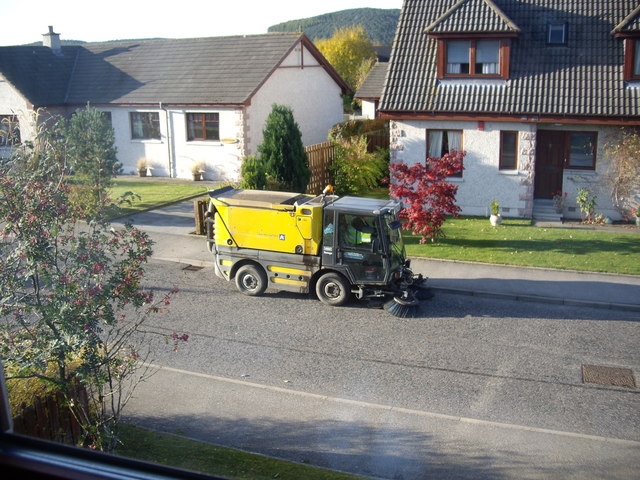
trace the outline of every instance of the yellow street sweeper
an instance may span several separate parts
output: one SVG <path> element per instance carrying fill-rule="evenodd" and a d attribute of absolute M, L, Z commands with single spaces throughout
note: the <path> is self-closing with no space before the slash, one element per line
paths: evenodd
<path fill-rule="evenodd" d="M 398 215 L 402 207 L 401 202 L 349 196 L 341 197 L 333 195 L 330 186 L 319 196 L 281 192 L 237 189 L 226 187 L 209 192 L 210 199 L 207 214 L 207 238 L 209 249 L 215 256 L 215 271 L 218 276 L 228 281 L 234 281 L 239 291 L 247 295 L 261 295 L 267 288 L 304 293 L 315 292 L 323 303 L 335 306 L 343 305 L 352 296 L 383 306 L 394 315 L 402 317 L 413 316 L 418 309 L 419 301 L 431 297 L 423 275 L 414 275 L 410 269 L 402 240 Z"/>

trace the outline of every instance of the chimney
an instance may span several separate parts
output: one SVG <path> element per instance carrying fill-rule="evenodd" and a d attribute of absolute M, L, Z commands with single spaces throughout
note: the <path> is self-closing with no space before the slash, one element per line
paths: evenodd
<path fill-rule="evenodd" d="M 60 34 L 54 32 L 52 25 L 47 28 L 49 29 L 48 33 L 43 34 L 43 45 L 47 47 L 51 48 L 54 54 L 61 55 L 61 47 Z"/>

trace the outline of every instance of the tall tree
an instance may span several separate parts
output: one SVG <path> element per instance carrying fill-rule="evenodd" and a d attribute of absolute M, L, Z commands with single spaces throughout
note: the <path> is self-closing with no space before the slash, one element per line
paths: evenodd
<path fill-rule="evenodd" d="M 258 147 L 260 161 L 264 163 L 267 177 L 271 182 L 276 184 L 279 188 L 291 191 L 304 193 L 310 178 L 311 172 L 308 166 L 308 159 L 302 141 L 302 136 L 298 125 L 295 120 L 291 109 L 286 106 L 274 104 L 265 124 L 262 143 Z"/>
<path fill-rule="evenodd" d="M 320 39 L 315 41 L 316 46 L 336 70 L 349 85 L 354 90 L 358 88 L 375 62 L 376 55 L 372 44 L 367 35 L 363 26 L 355 26 L 347 27 L 336 30 L 332 37 L 328 39 Z"/>
<path fill-rule="evenodd" d="M 62 123 L 51 120 L 46 131 L 41 126 L 35 139 L 13 150 L 9 159 L 0 159 L 0 361 L 4 364 L 9 387 L 28 379 L 36 379 L 65 397 L 65 404 L 82 427 L 84 445 L 109 451 L 117 444 L 118 424 L 122 410 L 134 387 L 146 374 L 145 360 L 149 360 L 150 344 L 144 340 L 143 322 L 170 302 L 170 293 L 155 301 L 153 293 L 143 287 L 144 267 L 152 251 L 149 236 L 129 225 L 120 231 L 110 230 L 107 224 L 99 221 L 80 223 L 82 211 L 73 207 L 70 201 L 71 184 L 65 155 L 67 143 Z M 78 382 L 88 390 L 89 404 L 77 402 L 73 393 Z M 166 341 L 186 341 L 187 337 L 176 333 Z"/>
<path fill-rule="evenodd" d="M 84 196 L 85 200 L 93 203 L 95 208 L 99 209 L 107 200 L 107 190 L 111 187 L 113 178 L 119 170 L 121 165 L 117 161 L 113 129 L 108 118 L 101 112 L 87 105 L 85 109 L 77 110 L 72 116 L 67 127 L 65 134 L 69 164 L 78 178 L 88 189 L 89 195 Z"/>

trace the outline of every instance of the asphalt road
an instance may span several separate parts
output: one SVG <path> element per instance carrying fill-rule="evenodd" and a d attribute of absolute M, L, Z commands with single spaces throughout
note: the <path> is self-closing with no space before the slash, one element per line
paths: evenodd
<path fill-rule="evenodd" d="M 385 478 L 637 478 L 640 465 L 640 390 L 582 383 L 582 364 L 624 367 L 640 372 L 640 323 L 636 313 L 488 299 L 442 294 L 424 305 L 418 318 L 399 319 L 382 310 L 367 309 L 355 303 L 341 308 L 330 308 L 310 297 L 280 292 L 253 299 L 241 295 L 229 284 L 215 277 L 211 268 L 187 272 L 182 264 L 153 261 L 149 266 L 149 286 L 162 291 L 178 286 L 181 292 L 173 299 L 169 312 L 153 317 L 149 323 L 157 333 L 186 332 L 191 338 L 174 353 L 160 337 L 150 340 L 156 353 L 153 362 L 162 368 L 139 388 L 126 410 L 128 420 L 149 427 L 219 444 L 344 471 Z"/>

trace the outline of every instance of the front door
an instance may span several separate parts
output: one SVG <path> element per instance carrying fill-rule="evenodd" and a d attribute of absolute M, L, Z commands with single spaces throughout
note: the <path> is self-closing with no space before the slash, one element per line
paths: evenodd
<path fill-rule="evenodd" d="M 535 164 L 535 179 L 534 198 L 546 198 L 550 199 L 556 191 L 562 190 L 563 168 L 565 152 L 564 142 L 565 136 L 564 132 L 560 131 L 554 131 L 538 130 L 537 135 L 537 140 Z"/>

